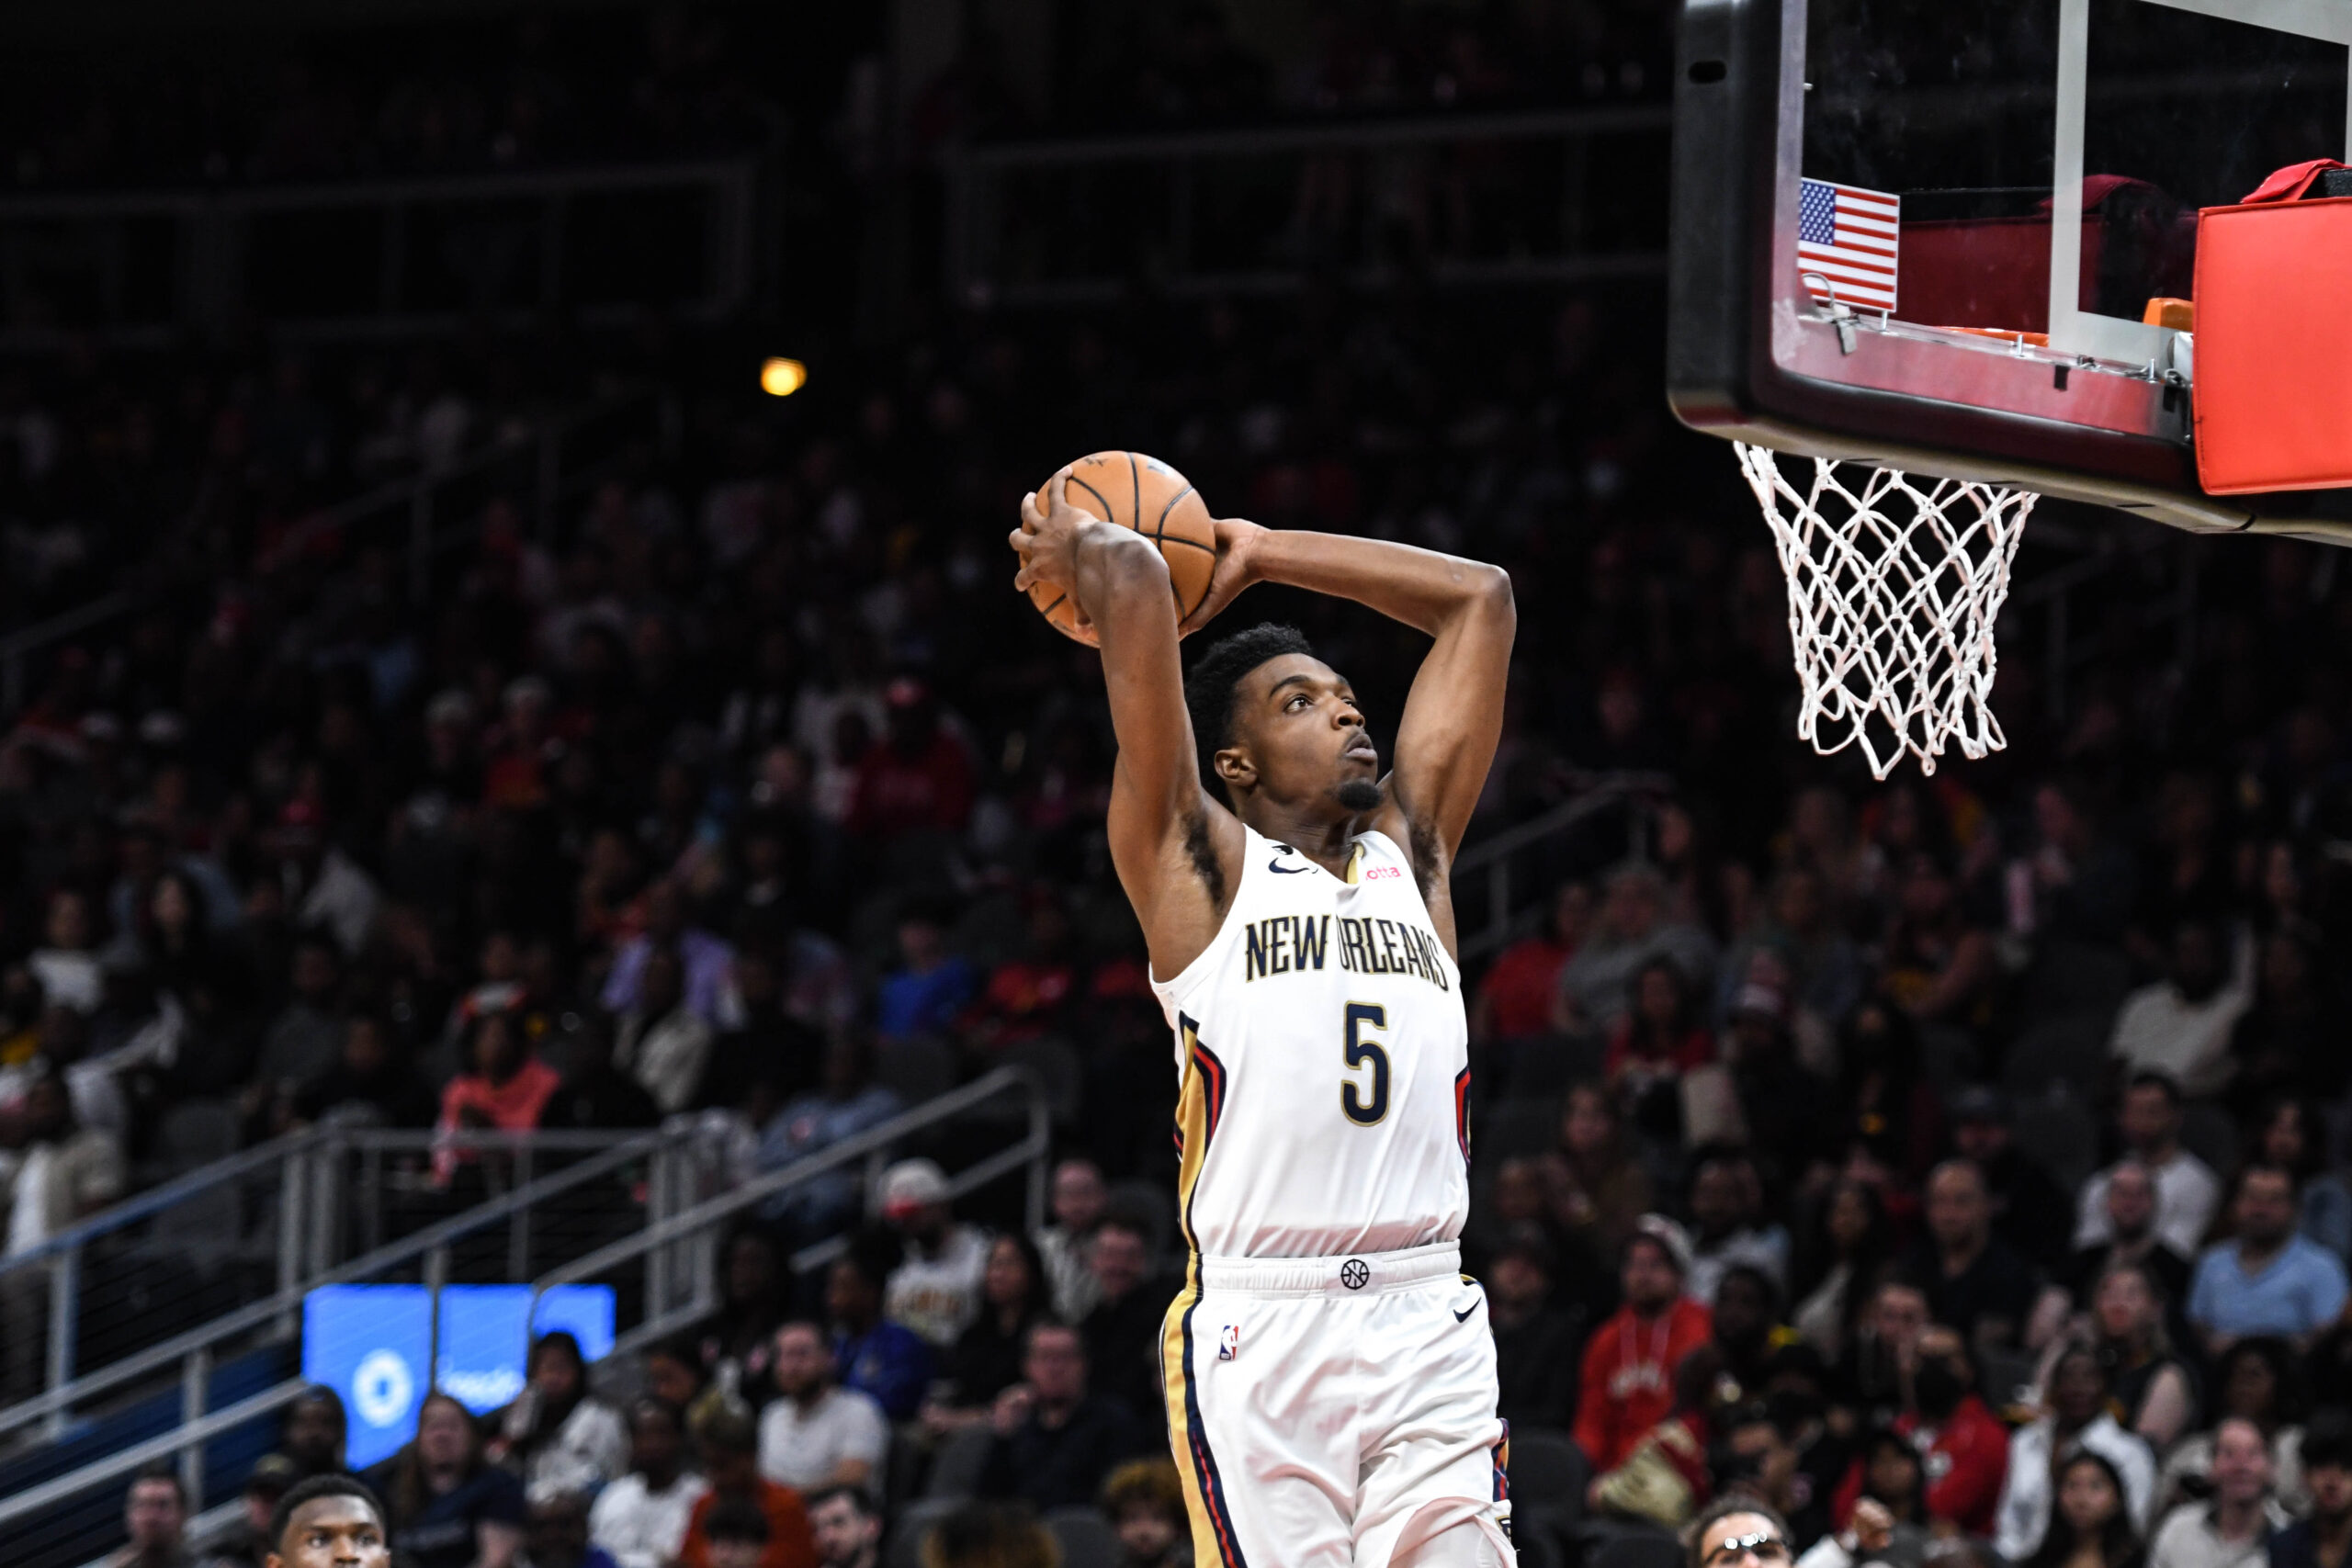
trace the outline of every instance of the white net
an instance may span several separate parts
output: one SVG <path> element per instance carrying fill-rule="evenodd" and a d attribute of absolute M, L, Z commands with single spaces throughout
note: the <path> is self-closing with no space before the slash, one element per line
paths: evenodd
<path fill-rule="evenodd" d="M 1803 689 L 1798 735 L 1825 755 L 1859 744 L 1877 779 L 1884 779 L 1907 750 L 1928 775 L 1950 741 L 1975 760 L 2007 743 L 1989 705 L 1996 667 L 1994 629 L 2026 520 L 2038 496 L 2021 490 L 1948 479 L 1911 479 L 1899 471 L 1818 457 L 1788 459 L 1792 471 L 1810 462 L 1810 484 L 1792 483 L 1771 449 L 1735 443 L 1742 467 L 1773 532 L 1787 581 L 1795 666 Z"/>

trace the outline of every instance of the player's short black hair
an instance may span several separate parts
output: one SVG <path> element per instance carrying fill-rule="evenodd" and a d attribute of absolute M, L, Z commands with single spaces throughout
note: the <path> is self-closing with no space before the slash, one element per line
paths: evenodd
<path fill-rule="evenodd" d="M 383 1503 L 365 1483 L 348 1474 L 332 1473 L 311 1476 L 296 1483 L 281 1496 L 272 1513 L 268 1538 L 272 1550 L 286 1556 L 285 1536 L 296 1510 L 310 1502 L 323 1497 L 349 1496 L 359 1500 L 372 1512 L 379 1527 L 388 1527 L 388 1517 Z"/>
<path fill-rule="evenodd" d="M 1690 1568 L 1703 1568 L 1702 1543 L 1706 1530 L 1717 1521 L 1734 1515 L 1751 1515 L 1766 1520 L 1787 1551 L 1793 1551 L 1789 1528 L 1781 1516 L 1769 1504 L 1742 1491 L 1716 1497 L 1684 1528 L 1681 1538 Z"/>
<path fill-rule="evenodd" d="M 1208 647 L 1185 678 L 1185 699 L 1195 741 L 1199 769 L 1204 784 L 1219 798 L 1230 799 L 1215 772 L 1213 757 L 1232 743 L 1236 692 L 1240 679 L 1269 660 L 1290 654 L 1315 656 L 1313 646 L 1297 627 L 1267 622 L 1234 634 Z"/>

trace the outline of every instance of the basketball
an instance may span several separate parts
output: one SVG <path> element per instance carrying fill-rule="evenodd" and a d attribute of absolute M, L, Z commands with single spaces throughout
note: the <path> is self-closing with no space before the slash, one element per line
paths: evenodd
<path fill-rule="evenodd" d="M 1179 623 L 1202 604 L 1209 590 L 1216 553 L 1214 522 L 1203 499 L 1180 472 L 1159 459 L 1138 453 L 1105 450 L 1081 458 L 1071 465 L 1065 495 L 1070 504 L 1101 519 L 1137 530 L 1154 540 L 1168 565 Z M 1057 586 L 1038 583 L 1028 591 L 1033 603 L 1052 626 L 1076 640 L 1093 643 L 1091 628 L 1081 629 L 1077 601 Z M 1037 488 L 1041 508 L 1049 502 L 1050 479 Z"/>

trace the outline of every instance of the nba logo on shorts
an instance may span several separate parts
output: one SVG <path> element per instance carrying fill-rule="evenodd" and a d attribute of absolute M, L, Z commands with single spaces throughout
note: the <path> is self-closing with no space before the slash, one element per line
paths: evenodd
<path fill-rule="evenodd" d="M 1217 1358 L 1221 1360 L 1233 1360 L 1238 1353 L 1238 1325 L 1227 1325 L 1220 1331 Z"/>

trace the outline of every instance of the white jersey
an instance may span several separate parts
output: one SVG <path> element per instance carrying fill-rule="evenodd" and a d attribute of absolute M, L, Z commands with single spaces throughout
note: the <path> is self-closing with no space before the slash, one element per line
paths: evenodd
<path fill-rule="evenodd" d="M 1459 1239 L 1468 1210 L 1467 1027 L 1459 971 L 1436 935 L 1406 854 L 1381 832 L 1359 835 L 1346 879 L 1247 828 L 1239 888 L 1215 940 L 1180 976 L 1152 985 L 1177 1035 L 1181 1216 L 1194 1253 L 1210 1258 L 1315 1258 L 1396 1251 Z"/>

